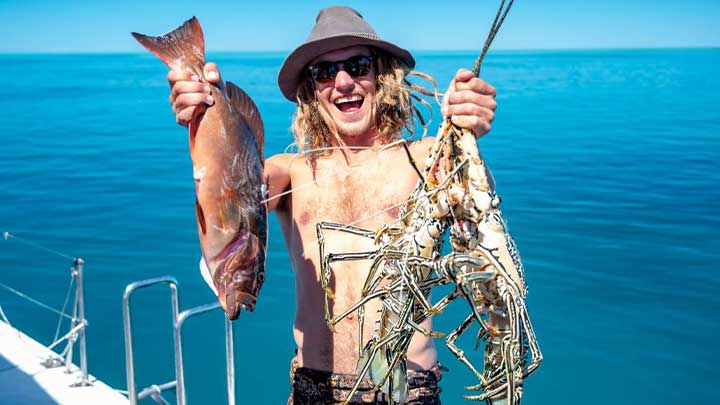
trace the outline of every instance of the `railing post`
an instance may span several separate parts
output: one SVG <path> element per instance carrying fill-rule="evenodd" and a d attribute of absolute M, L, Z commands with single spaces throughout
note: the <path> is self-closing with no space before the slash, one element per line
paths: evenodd
<path fill-rule="evenodd" d="M 233 333 L 232 322 L 224 315 L 225 320 L 226 336 L 226 355 L 227 377 L 228 401 L 228 405 L 235 405 L 235 385 L 234 362 L 234 348 Z"/>
<path fill-rule="evenodd" d="M 135 382 L 131 322 L 130 305 L 130 298 L 135 290 L 162 283 L 168 284 L 171 291 L 171 300 L 173 320 L 173 326 L 177 325 L 179 305 L 177 282 L 173 277 L 167 276 L 144 280 L 132 283 L 127 286 L 123 295 L 123 314 L 126 360 L 126 370 L 129 405 L 137 405 L 138 397 Z M 176 352 L 178 343 L 176 340 L 175 345 Z"/>
<path fill-rule="evenodd" d="M 78 303 L 78 311 L 79 321 L 75 322 L 87 325 L 87 321 L 85 317 L 84 285 L 83 266 L 85 261 L 81 258 L 76 258 L 74 262 L 74 271 L 76 274 L 77 279 L 76 292 L 76 299 Z M 79 330 L 80 350 L 80 363 L 82 375 L 82 378 L 78 385 L 85 386 L 91 385 L 88 378 L 86 343 L 86 326 L 84 326 Z"/>
<path fill-rule="evenodd" d="M 177 389 L 176 387 L 177 401 L 177 405 L 186 405 L 187 403 L 185 386 L 184 381 L 184 374 L 182 350 L 182 328 L 185 322 L 189 317 L 209 312 L 216 309 L 220 308 L 220 304 L 217 302 L 198 306 L 182 311 L 178 316 L 175 324 L 174 333 L 176 345 L 176 349 L 175 353 L 176 359 L 176 373 Z"/>
<path fill-rule="evenodd" d="M 127 385 L 130 405 L 137 405 L 138 401 L 149 396 L 153 398 L 157 397 L 163 400 L 161 392 L 167 389 L 176 388 L 176 405 L 186 405 L 187 401 L 184 377 L 182 338 L 182 329 L 185 322 L 188 318 L 215 310 L 220 308 L 220 304 L 216 302 L 198 306 L 179 312 L 179 304 L 177 283 L 174 278 L 167 276 L 135 282 L 128 285 L 123 296 L 123 314 L 125 341 Z M 168 283 L 171 290 L 171 294 L 173 310 L 173 331 L 175 355 L 175 380 L 158 386 L 154 385 L 138 393 L 135 382 L 130 305 L 130 298 L 135 290 L 161 283 Z M 228 404 L 235 405 L 235 387 L 234 348 L 232 322 L 225 318 L 226 360 Z"/>

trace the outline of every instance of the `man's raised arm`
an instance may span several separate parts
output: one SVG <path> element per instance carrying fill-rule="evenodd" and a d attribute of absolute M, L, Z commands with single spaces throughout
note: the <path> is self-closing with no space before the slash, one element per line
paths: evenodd
<path fill-rule="evenodd" d="M 167 77 L 171 89 L 169 100 L 177 123 L 183 126 L 187 126 L 197 106 L 203 103 L 213 105 L 214 101 L 210 93 L 209 85 L 201 82 L 199 78 L 186 71 L 170 70 Z M 264 169 L 263 178 L 268 187 L 268 201 L 267 206 L 269 211 L 277 208 L 283 198 L 272 198 L 287 190 L 290 186 L 289 163 L 289 154 L 279 154 L 266 159 Z M 224 86 L 216 63 L 209 62 L 204 66 L 203 73 L 208 83 Z"/>

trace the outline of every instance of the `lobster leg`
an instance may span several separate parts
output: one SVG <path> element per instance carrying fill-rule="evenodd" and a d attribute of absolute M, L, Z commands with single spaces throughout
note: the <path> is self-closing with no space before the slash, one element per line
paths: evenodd
<path fill-rule="evenodd" d="M 344 311 L 336 317 L 332 318 L 330 322 L 334 325 L 346 317 L 352 312 L 359 309 L 372 299 L 381 298 L 391 293 L 396 292 L 403 287 L 402 286 L 399 279 L 387 287 L 381 290 L 372 292 L 372 293 L 366 295 L 360 300 Z"/>
<path fill-rule="evenodd" d="M 473 372 L 477 378 L 481 381 L 483 385 L 487 383 L 485 378 L 467 358 L 464 353 L 455 343 L 458 338 L 462 334 L 471 326 L 475 319 L 475 315 L 471 313 L 461 324 L 446 337 L 446 345 L 453 354 Z"/>
<path fill-rule="evenodd" d="M 324 301 L 325 319 L 328 324 L 329 329 L 334 332 L 334 324 L 330 322 L 332 318 L 330 314 L 329 299 L 334 297 L 334 293 L 329 287 L 331 272 L 330 262 L 334 260 L 340 260 L 337 255 L 329 255 L 325 256 L 324 252 L 325 246 L 325 238 L 322 230 L 331 230 L 349 233 L 374 239 L 374 232 L 352 226 L 332 223 L 320 222 L 316 226 L 319 250 L 321 261 L 321 283 L 324 293 Z M 373 257 L 373 252 L 365 252 L 365 259 Z"/>
<path fill-rule="evenodd" d="M 371 251 L 367 252 L 334 254 L 328 254 L 322 262 L 322 287 L 325 292 L 325 318 L 329 328 L 334 331 L 334 326 L 342 317 L 336 320 L 333 319 L 330 313 L 329 302 L 330 298 L 334 298 L 334 293 L 329 286 L 332 269 L 330 265 L 333 262 L 339 261 L 362 260 L 369 260 L 374 258 L 379 253 L 376 251 Z"/>
<path fill-rule="evenodd" d="M 378 340 L 377 337 L 373 337 L 367 344 L 365 350 L 371 350 L 366 362 L 358 375 L 358 379 L 352 388 L 347 397 L 342 403 L 346 404 L 350 401 L 357 391 L 362 381 L 371 367 L 372 363 L 380 348 L 391 342 L 400 335 L 400 331 L 393 331 L 383 338 Z"/>

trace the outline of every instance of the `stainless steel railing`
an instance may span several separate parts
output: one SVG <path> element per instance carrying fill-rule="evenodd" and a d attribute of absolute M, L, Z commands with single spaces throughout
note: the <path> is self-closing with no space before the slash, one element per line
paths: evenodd
<path fill-rule="evenodd" d="M 74 265 L 72 271 L 75 276 L 76 274 L 76 300 L 78 307 L 78 317 L 72 319 L 72 328 L 79 328 L 80 354 L 79 353 L 82 377 L 81 381 L 76 385 L 81 386 L 85 386 L 90 385 L 88 378 L 87 356 L 86 345 L 86 331 L 87 321 L 85 317 L 84 281 L 83 271 L 84 261 L 82 258 L 75 258 Z M 73 358 L 70 354 L 70 360 Z"/>
<path fill-rule="evenodd" d="M 74 257 L 49 248 L 26 238 L 18 236 L 9 232 L 2 232 L 2 239 L 7 241 L 11 240 L 28 245 L 36 249 L 42 250 L 63 258 L 73 260 L 73 265 L 70 269 L 70 283 L 62 310 L 58 310 L 16 289 L 1 283 L 0 287 L 19 297 L 35 304 L 59 315 L 58 323 L 55 336 L 51 344 L 47 348 L 52 350 L 66 340 L 66 345 L 60 354 L 54 354 L 42 363 L 47 368 L 65 366 L 68 373 L 73 373 L 73 351 L 75 344 L 79 339 L 80 380 L 72 386 L 79 387 L 93 385 L 89 380 L 87 361 L 86 338 L 86 329 L 89 323 L 85 317 L 84 272 L 84 260 L 79 257 Z M 60 338 L 59 334 L 63 319 L 68 319 L 70 322 L 69 331 Z M 66 306 L 73 291 L 72 316 L 65 313 Z M 3 311 L 0 305 L 0 316 L 8 325 L 12 326 Z"/>
<path fill-rule="evenodd" d="M 131 405 L 136 405 L 139 400 L 149 397 L 161 404 L 168 403 L 162 395 L 163 391 L 175 389 L 176 393 L 176 400 L 178 405 L 187 405 L 182 350 L 182 329 L 188 318 L 220 309 L 220 305 L 216 302 L 198 306 L 179 312 L 178 284 L 175 278 L 168 276 L 164 276 L 130 283 L 126 288 L 123 297 L 123 312 L 128 392 L 128 397 Z M 142 390 L 138 394 L 135 379 L 134 356 L 132 337 L 132 323 L 130 307 L 130 298 L 137 290 L 161 284 L 169 285 L 171 297 L 175 371 L 175 380 L 159 385 L 152 385 Z M 234 353 L 232 323 L 225 317 L 226 361 L 228 405 L 235 405 L 234 362 Z"/>
<path fill-rule="evenodd" d="M 128 395 L 131 405 L 136 405 L 139 399 L 137 393 L 135 378 L 134 361 L 134 356 L 132 336 L 132 330 L 130 306 L 130 300 L 131 296 L 136 290 L 160 284 L 166 284 L 170 287 L 173 322 L 174 326 L 177 322 L 177 318 L 179 310 L 179 303 L 177 287 L 177 282 L 174 277 L 165 276 L 156 278 L 139 281 L 127 285 L 123 297 L 123 315 L 126 361 L 126 368 Z M 177 341 L 174 341 L 175 351 L 177 354 Z M 161 385 L 169 389 L 171 386 L 167 384 Z"/>

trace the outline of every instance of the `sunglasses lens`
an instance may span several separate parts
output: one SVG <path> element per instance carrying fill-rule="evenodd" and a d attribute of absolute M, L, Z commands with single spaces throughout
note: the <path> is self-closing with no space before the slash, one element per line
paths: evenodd
<path fill-rule="evenodd" d="M 345 71 L 352 77 L 356 78 L 362 76 L 364 76 L 368 74 L 370 70 L 371 61 L 369 57 L 365 56 L 358 56 L 349 59 L 343 63 Z"/>
<path fill-rule="evenodd" d="M 311 66 L 311 72 L 313 77 L 317 82 L 322 83 L 333 81 L 338 71 L 338 67 L 336 63 L 332 62 L 322 62 Z"/>
<path fill-rule="evenodd" d="M 341 69 L 347 72 L 351 77 L 356 78 L 367 75 L 370 71 L 372 64 L 372 57 L 361 55 L 360 56 L 356 56 L 343 61 L 331 62 L 321 62 L 310 66 L 310 71 L 313 78 L 315 80 L 319 83 L 327 83 L 335 80 L 338 73 Z"/>

